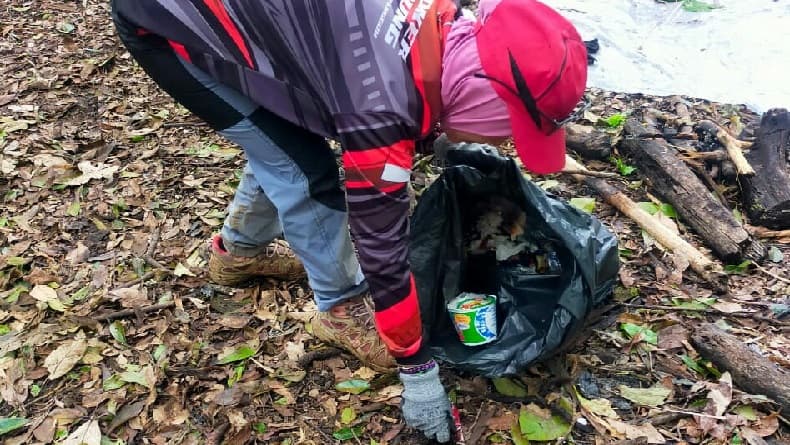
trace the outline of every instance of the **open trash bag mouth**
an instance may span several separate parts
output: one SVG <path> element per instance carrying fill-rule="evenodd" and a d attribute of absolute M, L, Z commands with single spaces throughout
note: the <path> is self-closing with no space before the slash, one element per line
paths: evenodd
<path fill-rule="evenodd" d="M 524 178 L 514 161 L 491 153 L 475 152 L 458 152 L 454 163 L 422 195 L 412 218 L 410 260 L 419 296 L 425 337 L 435 357 L 456 367 L 491 377 L 514 374 L 555 352 L 567 337 L 582 328 L 587 313 L 611 293 L 619 266 L 616 238 L 596 218 L 550 196 L 539 187 Z M 481 219 L 480 204 L 493 199 L 512 203 L 525 214 L 524 234 L 506 238 L 525 244 L 534 241 L 536 245 L 518 251 L 512 248 L 498 259 L 496 248 L 470 253 L 470 233 Z M 447 310 L 447 304 L 464 292 L 496 295 L 497 335 L 495 341 L 477 346 L 467 346 L 461 342 Z M 553 268 L 541 256 L 552 257 Z"/>

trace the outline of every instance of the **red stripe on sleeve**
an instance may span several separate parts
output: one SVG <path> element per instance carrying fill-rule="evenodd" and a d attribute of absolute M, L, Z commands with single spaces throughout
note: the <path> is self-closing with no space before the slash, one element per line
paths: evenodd
<path fill-rule="evenodd" d="M 191 58 L 186 49 L 185 46 L 179 43 L 172 41 L 168 41 L 168 42 L 175 52 L 180 56 L 186 61 L 190 63 L 192 62 Z"/>
<path fill-rule="evenodd" d="M 221 0 L 204 0 L 204 2 L 221 23 L 244 57 L 249 67 L 254 69 L 254 65 L 248 49 L 242 37 L 240 32 L 228 14 Z"/>

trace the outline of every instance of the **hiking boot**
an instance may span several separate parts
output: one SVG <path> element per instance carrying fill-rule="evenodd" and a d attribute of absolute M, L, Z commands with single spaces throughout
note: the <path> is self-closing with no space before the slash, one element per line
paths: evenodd
<path fill-rule="evenodd" d="M 375 326 L 372 309 L 366 301 L 367 296 L 359 296 L 333 307 L 329 312 L 317 312 L 310 321 L 313 336 L 325 342 L 343 348 L 354 355 L 366 366 L 380 372 L 390 372 L 396 369 L 396 363 L 379 336 Z"/>
<path fill-rule="evenodd" d="M 272 241 L 263 252 L 253 257 L 245 257 L 232 255 L 225 248 L 220 235 L 215 235 L 211 242 L 208 261 L 208 275 L 210 280 L 218 285 L 233 286 L 257 277 L 266 277 L 287 280 L 298 279 L 305 276 L 304 268 L 286 241 L 282 240 Z"/>

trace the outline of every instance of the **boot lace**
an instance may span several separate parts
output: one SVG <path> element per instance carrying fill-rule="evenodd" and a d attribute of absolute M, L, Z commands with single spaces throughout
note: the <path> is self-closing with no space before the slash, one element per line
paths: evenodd
<path fill-rule="evenodd" d="M 285 241 L 275 240 L 267 245 L 265 251 L 265 255 L 270 258 L 273 257 L 288 257 L 292 258 L 295 257 L 295 253 Z"/>
<path fill-rule="evenodd" d="M 375 326 L 373 316 L 373 309 L 368 297 L 363 297 L 360 301 L 352 302 L 347 308 L 347 313 L 363 325 L 367 329 L 375 329 Z"/>

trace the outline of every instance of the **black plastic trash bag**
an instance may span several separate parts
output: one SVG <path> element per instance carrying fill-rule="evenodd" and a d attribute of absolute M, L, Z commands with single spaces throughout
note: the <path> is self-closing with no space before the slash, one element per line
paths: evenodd
<path fill-rule="evenodd" d="M 552 197 L 524 177 L 513 160 L 502 157 L 478 144 L 476 150 L 451 150 L 445 154 L 451 166 L 422 194 L 411 220 L 410 261 L 419 297 L 425 337 L 435 357 L 458 368 L 490 377 L 512 375 L 549 356 L 561 345 L 566 337 L 582 328 L 586 315 L 609 296 L 614 285 L 619 267 L 617 240 L 596 218 Z M 526 274 L 518 267 L 469 264 L 463 235 L 474 217 L 471 213 L 474 203 L 497 195 L 516 203 L 527 215 L 527 231 L 538 231 L 541 236 L 553 242 L 561 264 L 561 272 L 547 275 Z M 462 292 L 480 292 L 497 294 L 498 335 L 496 341 L 471 348 L 460 342 L 445 305 Z"/>

